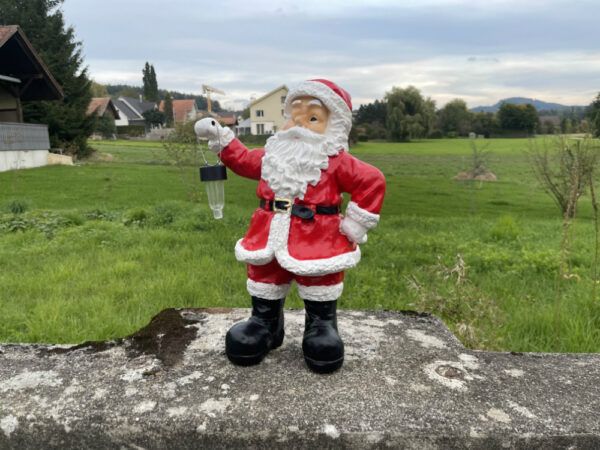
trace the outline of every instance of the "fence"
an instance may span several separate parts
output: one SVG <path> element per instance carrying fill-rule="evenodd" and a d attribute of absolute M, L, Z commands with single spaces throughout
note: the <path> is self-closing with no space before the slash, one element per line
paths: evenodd
<path fill-rule="evenodd" d="M 36 150 L 49 150 L 50 148 L 48 129 L 46 125 L 15 123 L 0 123 L 0 151 Z"/>

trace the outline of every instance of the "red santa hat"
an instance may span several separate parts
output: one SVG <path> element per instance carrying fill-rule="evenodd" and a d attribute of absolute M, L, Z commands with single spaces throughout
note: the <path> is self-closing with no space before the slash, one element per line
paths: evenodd
<path fill-rule="evenodd" d="M 343 122 L 346 133 L 349 133 L 352 123 L 352 107 L 350 94 L 333 82 L 323 79 L 315 79 L 305 81 L 292 88 L 288 93 L 285 102 L 285 110 L 288 114 L 291 109 L 291 103 L 293 99 L 302 96 L 310 96 L 319 99 L 330 110 L 330 120 L 335 119 L 339 120 Z"/>

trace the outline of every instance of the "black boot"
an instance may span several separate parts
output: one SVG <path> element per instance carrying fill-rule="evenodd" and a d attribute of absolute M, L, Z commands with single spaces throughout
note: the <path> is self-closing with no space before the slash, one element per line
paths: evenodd
<path fill-rule="evenodd" d="M 260 363 L 270 350 L 278 347 L 282 344 L 284 333 L 283 307 L 285 298 L 277 300 L 267 300 L 252 296 L 252 315 L 247 321 L 235 324 L 228 332 L 226 336 L 226 353 L 231 362 L 240 365 L 247 366 Z"/>
<path fill-rule="evenodd" d="M 337 319 L 336 314 L 337 300 L 331 301 L 310 301 L 304 300 L 306 313 L 305 320 L 305 328 L 302 346 L 305 360 L 310 369 L 319 373 L 327 373 L 335 371 L 342 366 L 344 355 L 344 345 L 337 331 Z"/>

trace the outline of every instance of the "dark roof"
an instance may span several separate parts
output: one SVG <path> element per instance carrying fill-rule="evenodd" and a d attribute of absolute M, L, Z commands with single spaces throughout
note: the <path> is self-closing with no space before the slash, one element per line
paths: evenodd
<path fill-rule="evenodd" d="M 19 79 L 21 83 L 15 83 L 19 87 L 21 100 L 55 100 L 64 98 L 64 92 L 44 62 L 33 47 L 20 27 L 16 25 L 0 26 L 0 75 Z"/>
<path fill-rule="evenodd" d="M 141 115 L 133 109 L 125 102 L 120 99 L 113 99 L 114 104 L 119 111 L 121 113 L 129 120 L 139 120 Z"/>
<path fill-rule="evenodd" d="M 120 97 L 119 100 L 124 100 L 130 105 L 141 115 L 148 110 L 153 109 L 157 106 L 155 102 L 145 102 L 135 98 L 131 97 Z"/>

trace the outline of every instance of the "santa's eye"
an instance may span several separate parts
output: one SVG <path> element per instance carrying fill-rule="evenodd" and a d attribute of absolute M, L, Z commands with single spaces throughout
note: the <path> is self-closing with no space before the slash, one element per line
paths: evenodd
<path fill-rule="evenodd" d="M 311 120 L 309 121 L 314 123 L 318 121 L 319 120 L 315 117 L 313 117 L 310 119 Z"/>

